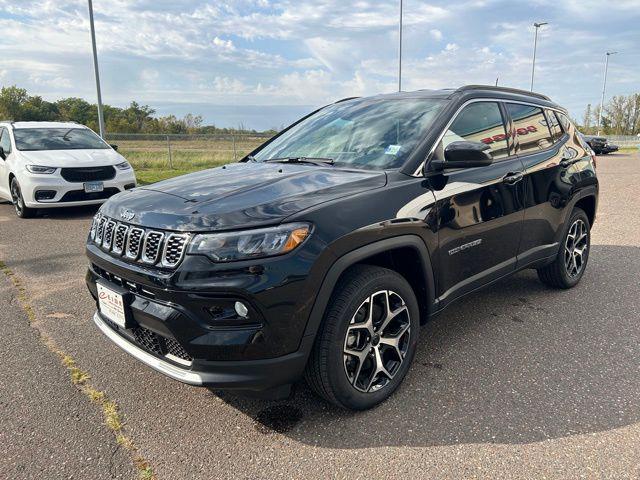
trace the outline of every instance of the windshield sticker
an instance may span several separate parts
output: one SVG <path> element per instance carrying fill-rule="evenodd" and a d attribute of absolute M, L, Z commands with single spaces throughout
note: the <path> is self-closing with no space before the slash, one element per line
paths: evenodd
<path fill-rule="evenodd" d="M 387 155 L 397 155 L 401 149 L 401 146 L 399 145 L 388 145 L 386 148 L 384 153 Z"/>

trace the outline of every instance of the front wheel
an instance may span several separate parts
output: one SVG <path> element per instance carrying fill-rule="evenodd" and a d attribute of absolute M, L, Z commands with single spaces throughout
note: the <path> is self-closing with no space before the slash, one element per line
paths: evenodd
<path fill-rule="evenodd" d="M 16 214 L 20 218 L 30 218 L 34 216 L 36 212 L 36 210 L 25 206 L 24 199 L 18 182 L 16 178 L 12 178 L 10 187 L 12 200 Z"/>
<path fill-rule="evenodd" d="M 556 288 L 567 289 L 577 285 L 583 275 L 587 265 L 590 247 L 590 227 L 589 220 L 585 212 L 579 208 L 574 208 L 568 223 L 568 227 L 563 238 L 560 250 L 552 263 L 537 270 L 539 278 L 543 283 Z"/>
<path fill-rule="evenodd" d="M 330 402 L 343 408 L 358 410 L 368 409 L 386 400 L 401 384 L 415 356 L 419 331 L 419 309 L 413 289 L 402 276 L 391 270 L 375 266 L 359 265 L 349 270 L 337 285 L 321 326 L 306 371 L 307 382 L 316 393 Z"/>

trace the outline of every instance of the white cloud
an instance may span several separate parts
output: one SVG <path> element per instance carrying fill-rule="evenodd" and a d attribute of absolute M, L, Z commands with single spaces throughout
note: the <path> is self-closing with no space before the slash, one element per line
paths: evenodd
<path fill-rule="evenodd" d="M 232 41 L 230 40 L 226 40 L 226 41 L 216 36 L 213 40 L 213 44 L 217 47 L 224 50 L 230 51 L 234 51 L 235 47 Z"/>
<path fill-rule="evenodd" d="M 432 38 L 436 40 L 437 41 L 441 41 L 443 37 L 443 35 L 441 31 L 437 29 L 431 29 L 429 32 Z"/>
<path fill-rule="evenodd" d="M 112 0 L 94 3 L 104 93 L 106 101 L 125 103 L 134 98 L 149 102 L 170 97 L 199 101 L 250 103 L 319 104 L 348 95 L 364 95 L 393 91 L 397 82 L 397 1 L 375 0 L 232 0 L 221 2 L 210 0 Z M 528 87 L 532 41 L 532 9 L 540 9 L 551 24 L 540 31 L 536 85 L 562 102 L 595 103 L 601 80 L 602 53 L 608 48 L 622 51 L 611 66 L 610 89 L 611 95 L 639 82 L 640 70 L 637 54 L 640 0 L 621 0 L 607 3 L 606 14 L 610 22 L 601 23 L 602 7 L 596 0 L 534 0 L 524 7 L 505 0 L 466 0 L 449 2 L 432 0 L 405 3 L 404 88 L 452 87 L 465 83 L 493 83 L 498 75 L 501 84 Z M 93 97 L 90 43 L 85 0 L 0 0 L 0 52 L 3 58 L 1 83 L 17 83 L 41 95 L 75 95 Z"/>
<path fill-rule="evenodd" d="M 213 81 L 213 91 L 217 93 L 228 94 L 240 94 L 245 92 L 249 89 L 243 82 L 237 79 L 234 79 L 227 77 L 216 76 Z"/>

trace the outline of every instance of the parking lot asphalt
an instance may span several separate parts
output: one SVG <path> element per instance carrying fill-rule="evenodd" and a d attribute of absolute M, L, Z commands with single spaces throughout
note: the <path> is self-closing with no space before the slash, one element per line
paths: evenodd
<path fill-rule="evenodd" d="M 9 204 L 0 204 L 0 258 L 23 284 L 43 336 L 51 339 L 91 376 L 91 385 L 118 403 L 126 431 L 158 478 L 493 478 L 636 478 L 640 477 L 640 195 L 640 155 L 614 154 L 597 158 L 601 192 L 588 269 L 579 286 L 570 291 L 554 291 L 539 283 L 534 271 L 526 271 L 461 300 L 423 328 L 415 362 L 401 389 L 388 401 L 372 411 L 354 413 L 337 410 L 314 397 L 303 383 L 297 386 L 292 399 L 268 402 L 181 385 L 141 365 L 103 337 L 90 320 L 95 306 L 84 285 L 85 260 L 83 246 L 94 209 L 57 210 L 31 220 L 17 220 Z M 10 457 L 0 453 L 0 471 L 17 472 L 16 464 L 36 461 L 44 478 L 68 478 L 70 470 L 58 469 L 63 456 L 87 458 L 68 467 L 94 469 L 73 471 L 74 478 L 108 478 L 107 457 L 116 441 L 101 420 L 99 411 L 72 386 L 63 366 L 41 345 L 18 302 L 12 300 L 11 285 L 2 279 L 0 283 L 2 356 L 22 372 L 12 380 L 3 372 L 0 396 L 2 443 L 9 446 Z M 15 432 L 26 425 L 41 436 L 29 445 Z M 42 413 L 49 408 L 61 417 L 78 417 L 77 422 L 54 422 Z M 135 478 L 136 473 L 123 467 L 117 473 Z M 61 442 L 67 436 L 87 441 Z"/>

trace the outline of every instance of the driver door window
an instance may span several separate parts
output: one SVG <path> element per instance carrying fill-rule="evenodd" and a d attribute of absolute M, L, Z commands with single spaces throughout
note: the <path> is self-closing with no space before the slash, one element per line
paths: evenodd
<path fill-rule="evenodd" d="M 11 152 L 11 146 L 10 135 L 6 128 L 2 127 L 4 128 L 0 128 L 0 147 L 2 147 L 4 152 L 5 156 L 8 156 Z"/>
<path fill-rule="evenodd" d="M 508 156 L 509 150 L 506 131 L 503 118 L 498 103 L 494 102 L 477 102 L 466 106 L 458 115 L 446 132 L 441 142 L 441 153 L 451 143 L 457 141 L 466 141 L 481 142 L 489 145 L 491 154 L 494 160 L 502 159 Z"/>

